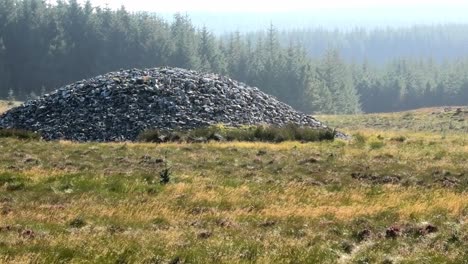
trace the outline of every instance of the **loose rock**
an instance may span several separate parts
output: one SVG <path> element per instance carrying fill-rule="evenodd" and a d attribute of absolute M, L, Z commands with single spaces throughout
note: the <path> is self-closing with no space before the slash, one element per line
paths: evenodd
<path fill-rule="evenodd" d="M 424 226 L 420 227 L 418 231 L 419 231 L 420 235 L 425 235 L 438 232 L 438 227 L 434 225 L 430 224 L 425 224 Z"/>
<path fill-rule="evenodd" d="M 211 231 L 201 231 L 198 235 L 197 234 L 198 238 L 202 239 L 206 239 L 210 238 L 213 234 Z"/>
<path fill-rule="evenodd" d="M 358 232 L 357 237 L 360 242 L 366 240 L 371 237 L 372 233 L 371 230 L 367 229 L 365 229 Z"/>
<path fill-rule="evenodd" d="M 386 231 L 386 238 L 392 238 L 394 239 L 400 236 L 401 234 L 401 228 L 396 226 L 393 226 L 389 228 Z"/>
<path fill-rule="evenodd" d="M 47 140 L 65 139 L 75 141 L 133 141 L 144 129 L 162 129 L 166 130 L 189 129 L 217 124 L 224 124 L 230 126 L 269 124 L 281 126 L 290 123 L 313 128 L 327 128 L 313 117 L 298 112 L 289 106 L 255 88 L 219 75 L 202 73 L 176 68 L 153 68 L 144 70 L 134 69 L 112 72 L 65 86 L 36 100 L 26 102 L 21 106 L 12 109 L 0 116 L 0 128 L 16 128 L 38 132 Z"/>

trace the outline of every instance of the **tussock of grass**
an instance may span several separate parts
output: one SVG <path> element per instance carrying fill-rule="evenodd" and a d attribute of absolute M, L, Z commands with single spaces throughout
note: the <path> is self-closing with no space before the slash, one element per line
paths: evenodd
<path fill-rule="evenodd" d="M 269 126 L 250 126 L 235 128 L 236 127 L 213 126 L 185 131 L 173 131 L 147 130 L 141 133 L 138 138 L 139 141 L 148 142 L 156 142 L 160 143 L 165 142 L 203 142 L 211 140 L 220 141 L 249 141 L 272 142 L 277 143 L 287 141 L 292 141 L 311 142 L 327 140 L 334 140 L 336 135 L 335 131 L 328 129 L 319 129 L 302 127 L 292 124 L 283 127 Z"/>
<path fill-rule="evenodd" d="M 13 138 L 25 140 L 40 140 L 41 138 L 40 134 L 33 132 L 25 130 L 17 129 L 4 129 L 0 128 L 0 138 Z"/>

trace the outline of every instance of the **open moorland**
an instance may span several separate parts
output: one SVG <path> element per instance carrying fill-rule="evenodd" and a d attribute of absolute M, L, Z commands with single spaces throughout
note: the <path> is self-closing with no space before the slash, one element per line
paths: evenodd
<path fill-rule="evenodd" d="M 439 108 L 399 113 L 352 116 L 319 116 L 320 120 L 353 135 L 353 139 L 307 143 L 287 142 L 278 144 L 235 142 L 195 144 L 107 143 L 75 143 L 64 141 L 51 142 L 0 138 L 0 263 L 468 263 L 468 136 L 465 110 Z"/>
<path fill-rule="evenodd" d="M 352 115 L 330 115 L 316 116 L 320 120 L 325 121 L 329 126 L 350 131 L 355 131 L 365 129 L 417 132 L 432 132 L 441 135 L 449 133 L 468 133 L 468 106 L 453 106 L 451 107 L 440 107 L 424 108 L 410 111 L 387 113 L 372 114 Z"/>

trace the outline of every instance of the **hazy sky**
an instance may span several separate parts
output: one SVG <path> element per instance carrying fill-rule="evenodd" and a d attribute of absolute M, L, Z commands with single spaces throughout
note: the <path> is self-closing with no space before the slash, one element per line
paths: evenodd
<path fill-rule="evenodd" d="M 302 28 L 316 26 L 332 29 L 351 29 L 357 27 L 369 28 L 384 27 L 401 27 L 422 24 L 468 23 L 468 0 L 285 0 L 278 1 L 238 0 L 90 0 L 95 5 L 117 9 L 123 5 L 129 11 L 144 11 L 157 13 L 167 20 L 171 20 L 175 12 L 188 13 L 194 25 L 198 27 L 206 26 L 213 32 L 220 34 L 235 31 L 252 31 L 265 29 L 272 23 L 280 29 Z"/>
<path fill-rule="evenodd" d="M 107 4 L 111 8 L 117 8 L 123 5 L 129 10 L 134 11 L 169 12 L 197 12 L 201 11 L 216 12 L 224 12 L 228 11 L 235 12 L 277 12 L 300 11 L 323 9 L 363 9 L 374 8 L 413 9 L 417 12 L 420 9 L 436 9 L 440 8 L 457 10 L 463 9 L 468 12 L 468 0 L 324 0 L 299 0 L 277 1 L 233 0 L 161 0 L 157 1 L 153 0 L 90 0 L 95 4 L 103 6 Z"/>

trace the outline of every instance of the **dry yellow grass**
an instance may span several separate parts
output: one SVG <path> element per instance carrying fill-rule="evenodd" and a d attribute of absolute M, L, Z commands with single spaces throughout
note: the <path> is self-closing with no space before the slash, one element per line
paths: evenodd
<path fill-rule="evenodd" d="M 0 138 L 0 263 L 184 263 L 380 263 L 384 261 L 399 263 L 425 261 L 429 263 L 462 263 L 467 259 L 468 233 L 468 143 L 465 133 L 436 134 L 428 132 L 357 130 L 348 130 L 361 136 L 349 141 L 319 142 L 312 143 L 286 142 L 279 144 L 234 142 L 228 143 L 184 144 L 112 143 L 108 144 L 22 141 Z M 167 156 L 168 166 L 172 167 L 171 182 L 166 185 L 159 184 L 159 173 L 165 165 L 151 160 Z M 402 229 L 396 238 L 387 238 L 386 230 L 394 226 Z M 428 223 L 438 228 L 437 232 L 429 234 L 424 229 Z M 399 177 L 392 183 L 382 181 L 386 176 Z M 369 237 L 361 238 L 362 231 L 369 231 Z"/>
<path fill-rule="evenodd" d="M 357 115 L 319 115 L 317 118 L 332 127 L 341 129 L 345 131 L 352 131 L 370 129 L 381 131 L 402 131 L 413 132 L 417 131 L 424 132 L 428 132 L 438 134 L 463 133 L 468 134 L 468 106 L 453 106 L 451 107 L 441 107 L 425 108 L 401 112 Z"/>
<path fill-rule="evenodd" d="M 12 108 L 13 107 L 18 106 L 22 103 L 17 101 L 16 101 L 12 103 L 12 104 L 6 101 L 4 101 L 0 100 L 0 114 L 1 114 L 6 111 Z"/>

